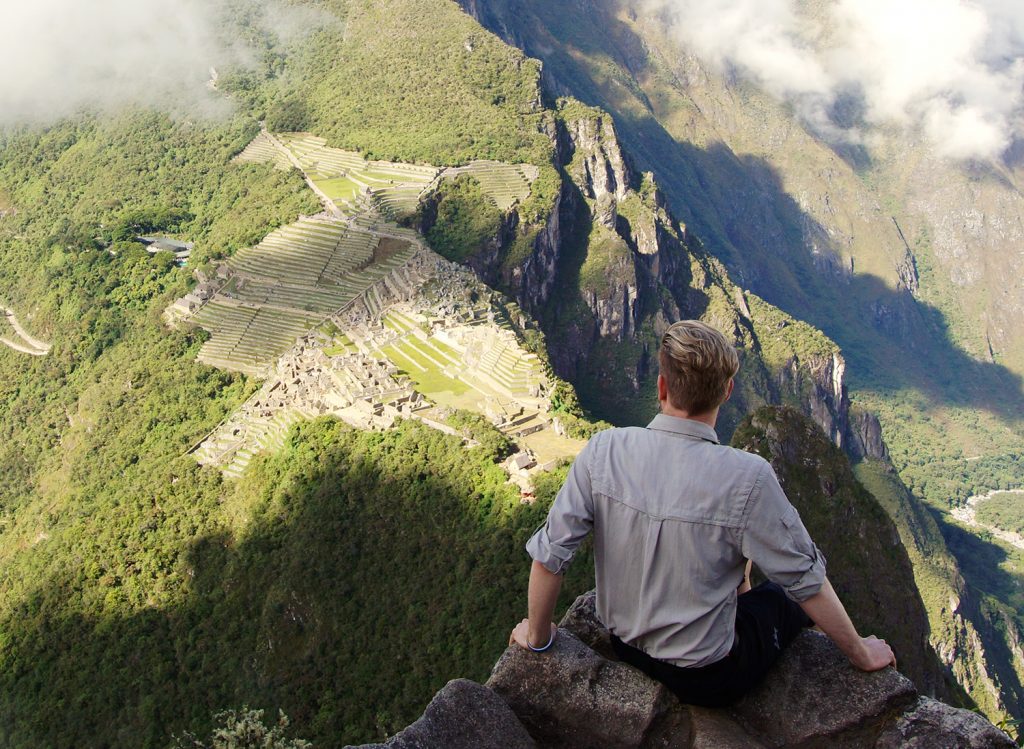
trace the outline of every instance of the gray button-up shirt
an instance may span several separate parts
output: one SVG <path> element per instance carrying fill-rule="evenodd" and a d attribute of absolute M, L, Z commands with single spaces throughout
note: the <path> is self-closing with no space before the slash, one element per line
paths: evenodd
<path fill-rule="evenodd" d="M 587 533 L 594 531 L 598 617 L 612 632 L 653 657 L 682 666 L 705 666 L 726 656 L 734 643 L 737 589 L 742 580 L 745 558 L 751 559 L 769 579 L 781 585 L 792 600 L 803 601 L 818 592 L 825 578 L 825 560 L 786 497 L 771 466 L 761 457 L 719 444 L 715 430 L 700 422 L 659 414 L 647 428 L 617 428 L 597 434 L 577 457 L 545 523 L 528 541 L 527 551 L 554 574 L 564 570 Z"/>

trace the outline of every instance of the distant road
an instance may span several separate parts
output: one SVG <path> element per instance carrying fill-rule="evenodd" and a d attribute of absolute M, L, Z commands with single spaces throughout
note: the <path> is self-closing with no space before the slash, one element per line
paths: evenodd
<path fill-rule="evenodd" d="M 20 324 L 12 310 L 0 305 L 0 313 L 11 325 L 15 332 L 22 340 L 21 342 L 4 337 L 0 337 L 0 342 L 17 351 L 36 356 L 43 356 L 50 352 L 52 345 L 32 336 Z"/>

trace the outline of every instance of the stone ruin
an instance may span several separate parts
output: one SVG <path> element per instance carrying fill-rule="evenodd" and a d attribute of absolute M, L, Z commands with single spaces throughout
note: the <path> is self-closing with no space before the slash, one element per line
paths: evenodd
<path fill-rule="evenodd" d="M 360 429 L 388 429 L 399 418 L 417 418 L 437 429 L 444 425 L 426 415 L 432 404 L 382 351 L 407 339 L 437 356 L 442 374 L 462 382 L 480 395 L 479 411 L 514 440 L 548 428 L 558 435 L 557 424 L 547 416 L 549 385 L 535 355 L 524 351 L 512 329 L 496 315 L 497 294 L 479 282 L 471 271 L 448 261 L 424 248 L 370 287 L 327 322 L 344 335 L 339 339 L 322 326 L 301 337 L 275 364 L 262 388 L 192 451 L 201 463 L 219 466 L 230 476 L 239 476 L 255 453 L 282 446 L 289 426 L 299 419 L 331 414 Z M 530 450 L 520 449 L 530 467 L 517 466 L 509 469 L 510 481 L 519 487 L 524 497 L 530 497 L 533 472 L 550 469 L 555 461 L 548 459 L 541 466 Z M 216 278 L 204 278 L 191 294 L 178 301 L 182 314 L 201 306 L 217 292 Z M 389 314 L 399 314 L 410 329 L 398 330 L 384 323 Z M 432 339 L 447 350 L 433 349 Z"/>

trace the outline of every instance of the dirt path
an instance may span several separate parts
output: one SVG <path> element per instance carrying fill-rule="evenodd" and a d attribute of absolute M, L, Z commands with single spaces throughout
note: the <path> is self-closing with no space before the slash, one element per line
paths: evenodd
<path fill-rule="evenodd" d="M 1024 536 L 1018 533 L 1001 529 L 978 521 L 977 516 L 977 505 L 990 498 L 995 494 L 1004 493 L 1011 493 L 1024 495 L 1024 490 L 998 490 L 982 495 L 976 495 L 969 498 L 964 506 L 952 509 L 950 514 L 959 521 L 971 527 L 977 527 L 989 532 L 995 537 L 1019 549 L 1024 550 Z"/>
<path fill-rule="evenodd" d="M 43 356 L 50 352 L 52 345 L 32 336 L 22 327 L 11 309 L 0 305 L 0 315 L 6 319 L 23 342 L 18 342 L 5 337 L 0 337 L 0 343 L 20 352 L 36 356 Z"/>

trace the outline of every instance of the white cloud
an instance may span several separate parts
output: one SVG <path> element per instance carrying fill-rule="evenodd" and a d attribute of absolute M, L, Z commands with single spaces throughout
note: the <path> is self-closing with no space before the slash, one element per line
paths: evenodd
<path fill-rule="evenodd" d="M 830 137 L 860 138 L 860 129 L 840 130 L 824 116 L 840 92 L 858 94 L 864 102 L 864 125 L 893 124 L 922 130 L 940 153 L 956 158 L 989 158 L 998 156 L 1011 142 L 1024 102 L 1024 2 L 1013 0 L 829 0 L 813 18 L 800 10 L 808 5 L 790 0 L 651 0 L 662 10 L 671 10 L 674 29 L 690 49 L 714 66 L 734 68 L 775 96 L 792 101 L 807 119 Z"/>
<path fill-rule="evenodd" d="M 246 63 L 251 53 L 237 40 L 224 38 L 224 7 L 227 0 L 0 0 L 0 125 L 29 121 L 50 121 L 82 109 L 103 110 L 129 103 L 208 112 L 226 105 L 222 97 L 213 96 L 206 88 L 210 67 Z M 270 0 L 254 0 L 249 10 L 257 12 L 255 17 L 287 38 L 325 21 L 325 15 Z"/>

